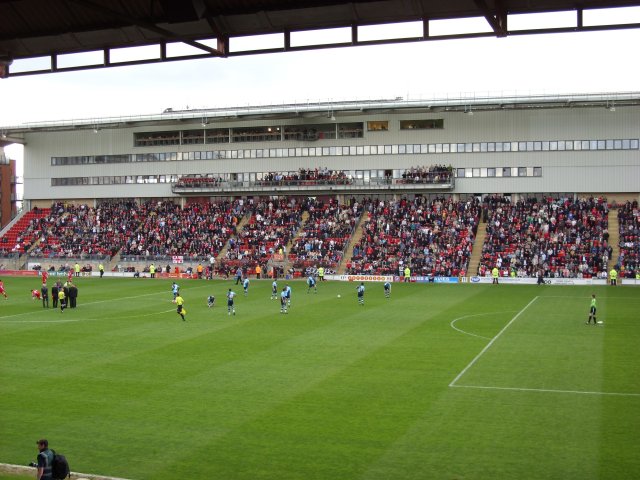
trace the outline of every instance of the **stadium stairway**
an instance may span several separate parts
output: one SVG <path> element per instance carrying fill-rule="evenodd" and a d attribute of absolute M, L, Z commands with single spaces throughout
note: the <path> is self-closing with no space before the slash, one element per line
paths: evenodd
<path fill-rule="evenodd" d="M 362 238 L 364 234 L 363 227 L 365 223 L 369 218 L 368 212 L 363 212 L 352 236 L 345 249 L 346 254 L 343 257 L 339 265 L 337 270 L 337 274 L 341 275 L 345 274 L 346 270 L 346 266 L 348 262 L 352 259 L 353 255 L 353 248 Z"/>
<path fill-rule="evenodd" d="M 476 236 L 474 240 L 473 248 L 469 263 L 467 270 L 467 275 L 472 276 L 478 275 L 477 274 L 480 263 L 484 242 L 485 243 L 487 222 L 481 221 L 478 226 Z"/>
<path fill-rule="evenodd" d="M 280 264 L 285 272 L 287 272 L 291 266 L 291 262 L 289 259 L 289 253 L 296 240 L 300 237 L 308 221 L 310 216 L 309 212 L 305 210 L 301 215 L 301 221 L 300 226 L 298 230 L 295 235 L 291 237 L 288 243 L 285 248 L 286 253 L 283 260 Z"/>
<path fill-rule="evenodd" d="M 251 214 L 247 213 L 241 218 L 236 226 L 236 235 L 231 235 L 222 249 L 217 256 L 215 260 L 224 259 L 229 249 L 231 239 L 237 237 L 237 233 L 241 232 L 241 231 L 251 218 Z"/>
<path fill-rule="evenodd" d="M 609 244 L 612 248 L 612 253 L 607 266 L 607 272 L 611 270 L 619 261 L 620 253 L 620 246 L 619 248 L 620 238 L 618 214 L 617 210 L 609 210 L 608 221 Z"/>

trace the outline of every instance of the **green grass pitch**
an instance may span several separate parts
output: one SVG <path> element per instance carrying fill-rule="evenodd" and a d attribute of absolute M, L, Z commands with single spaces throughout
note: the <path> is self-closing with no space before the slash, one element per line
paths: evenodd
<path fill-rule="evenodd" d="M 630 287 L 583 287 L 393 284 L 391 299 L 384 298 L 382 284 L 366 283 L 365 306 L 358 305 L 354 283 L 327 282 L 318 285 L 318 293 L 307 294 L 304 282 L 292 282 L 292 306 L 288 315 L 279 314 L 279 300 L 270 300 L 271 282 L 252 280 L 248 297 L 231 281 L 180 281 L 188 315 L 186 323 L 176 314 L 168 280 L 79 278 L 78 308 L 61 313 L 30 299 L 29 289 L 39 287 L 37 278 L 4 278 L 9 300 L 0 297 L 0 463 L 26 464 L 35 458 L 35 440 L 46 436 L 54 449 L 66 454 L 74 471 L 137 479 L 226 479 L 365 479 L 640 479 L 639 433 L 640 429 L 640 291 Z M 600 326 L 586 326 L 590 293 L 597 293 Z M 237 292 L 236 316 L 227 316 L 225 293 L 230 286 Z M 205 297 L 214 293 L 217 306 L 208 309 Z"/>

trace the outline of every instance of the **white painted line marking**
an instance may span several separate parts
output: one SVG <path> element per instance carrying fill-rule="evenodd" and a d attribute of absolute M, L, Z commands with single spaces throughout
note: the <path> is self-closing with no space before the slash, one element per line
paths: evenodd
<path fill-rule="evenodd" d="M 461 333 L 472 336 L 488 340 L 490 340 L 490 337 L 487 337 L 468 332 L 456 327 L 455 324 L 457 321 L 468 318 L 497 314 L 506 313 L 511 313 L 515 311 L 511 310 L 509 311 L 490 312 L 474 314 L 462 316 L 455 319 L 450 322 L 450 326 L 455 330 Z"/>
<path fill-rule="evenodd" d="M 449 385 L 450 387 L 459 388 L 481 389 L 488 390 L 516 391 L 527 392 L 557 393 L 574 394 L 593 395 L 616 396 L 623 396 L 640 397 L 640 393 L 629 393 L 609 392 L 587 391 L 564 390 L 556 389 L 545 389 L 529 388 L 507 387 L 484 386 L 472 385 Z"/>
<path fill-rule="evenodd" d="M 459 373 L 449 385 L 450 387 L 454 386 L 457 381 L 467 372 L 494 343 L 507 329 L 511 324 L 540 297 L 536 296 L 523 308 L 498 332 L 481 351 L 463 370 Z"/>

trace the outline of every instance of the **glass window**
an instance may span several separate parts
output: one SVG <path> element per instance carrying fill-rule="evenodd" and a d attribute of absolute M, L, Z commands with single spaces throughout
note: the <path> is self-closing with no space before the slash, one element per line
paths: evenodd
<path fill-rule="evenodd" d="M 480 143 L 473 143 L 472 150 L 474 153 L 480 152 Z"/>
<path fill-rule="evenodd" d="M 623 150 L 627 150 L 630 149 L 630 140 L 628 139 L 623 139 L 622 142 L 622 148 Z"/>
<path fill-rule="evenodd" d="M 502 152 L 503 150 L 503 142 L 497 142 L 495 145 L 495 151 L 498 152 Z"/>
<path fill-rule="evenodd" d="M 450 152 L 453 153 L 458 153 L 458 146 L 459 144 L 452 143 L 451 145 L 450 143 Z"/>
<path fill-rule="evenodd" d="M 444 119 L 430 119 L 428 120 L 400 120 L 400 130 L 412 130 L 416 129 L 420 130 L 429 129 L 443 129 Z"/>
<path fill-rule="evenodd" d="M 435 144 L 429 144 L 428 149 L 428 153 L 432 153 L 431 154 L 435 153 Z"/>
<path fill-rule="evenodd" d="M 465 144 L 461 143 L 457 144 L 457 152 L 460 153 L 464 153 L 465 151 Z"/>
<path fill-rule="evenodd" d="M 596 140 L 593 140 L 589 141 L 589 149 L 592 150 L 597 150 L 598 148 L 598 141 Z"/>
<path fill-rule="evenodd" d="M 398 153 L 401 154 L 405 154 L 406 152 L 406 145 L 402 144 L 398 146 Z"/>
<path fill-rule="evenodd" d="M 511 175 L 511 168 L 509 167 L 503 167 L 502 170 L 502 176 L 505 177 L 510 177 Z"/>
<path fill-rule="evenodd" d="M 574 145 L 573 141 L 568 140 L 566 141 L 565 142 L 565 148 L 567 151 L 572 150 L 573 150 L 573 145 Z"/>
<path fill-rule="evenodd" d="M 364 154 L 364 150 L 363 146 L 357 146 L 356 150 L 357 154 L 356 152 L 357 155 L 362 155 Z"/>
<path fill-rule="evenodd" d="M 542 167 L 533 167 L 533 176 L 536 177 L 541 177 L 542 175 Z"/>
<path fill-rule="evenodd" d="M 435 145 L 435 149 L 436 153 L 442 153 L 442 143 L 441 145 L 440 143 Z"/>
<path fill-rule="evenodd" d="M 443 153 L 450 153 L 450 148 L 451 144 L 447 143 L 442 145 L 442 149 Z"/>
<path fill-rule="evenodd" d="M 598 140 L 597 143 L 597 149 L 600 150 L 605 150 L 606 143 L 605 140 Z"/>
<path fill-rule="evenodd" d="M 527 175 L 527 171 L 526 167 L 518 167 L 518 176 L 521 177 L 526 177 Z"/>
<path fill-rule="evenodd" d="M 606 140 L 606 149 L 609 150 L 613 150 L 613 140 Z"/>
<path fill-rule="evenodd" d="M 581 141 L 581 146 L 582 150 L 589 150 L 590 148 L 590 143 L 588 140 L 585 140 Z M 595 146 L 595 143 L 594 144 Z"/>
<path fill-rule="evenodd" d="M 486 153 L 488 148 L 486 142 L 481 142 L 480 145 L 480 151 L 484 153 Z"/>
<path fill-rule="evenodd" d="M 368 121 L 367 124 L 367 130 L 370 131 L 387 131 L 388 129 L 388 121 Z"/>
<path fill-rule="evenodd" d="M 533 142 L 533 151 L 542 151 L 542 142 L 540 141 L 537 141 Z"/>
<path fill-rule="evenodd" d="M 457 171 L 456 176 L 459 178 L 464 178 L 465 176 L 465 169 L 463 168 L 458 168 Z"/>
<path fill-rule="evenodd" d="M 490 152 L 495 152 L 496 144 L 493 142 L 489 142 L 487 145 L 487 151 Z"/>
<path fill-rule="evenodd" d="M 630 142 L 630 148 L 633 149 L 638 149 L 639 147 L 639 140 L 637 139 L 631 139 Z"/>
<path fill-rule="evenodd" d="M 384 154 L 386 154 L 388 155 L 392 153 L 392 150 L 391 145 L 385 145 L 384 148 Z"/>
<path fill-rule="evenodd" d="M 463 145 L 465 145 L 464 152 L 468 153 L 472 153 L 473 151 L 473 144 L 471 143 L 467 143 Z"/>
<path fill-rule="evenodd" d="M 395 145 L 395 144 L 391 146 L 391 152 L 393 155 L 397 155 L 398 153 L 398 145 Z"/>
<path fill-rule="evenodd" d="M 473 168 L 472 171 L 472 176 L 475 177 L 479 177 L 481 176 L 481 172 L 480 168 Z"/>
<path fill-rule="evenodd" d="M 372 145 L 371 148 L 371 155 L 377 155 L 377 145 Z"/>
<path fill-rule="evenodd" d="M 553 141 L 549 142 L 549 150 L 553 151 L 557 151 L 558 149 L 558 142 L 556 141 Z M 543 150 L 544 148 L 544 143 L 543 145 Z"/>
<path fill-rule="evenodd" d="M 495 177 L 496 175 L 496 168 L 492 167 L 488 167 L 490 168 L 487 168 L 487 177 Z"/>
<path fill-rule="evenodd" d="M 518 142 L 518 151 L 527 151 L 527 143 L 525 142 Z"/>
<path fill-rule="evenodd" d="M 511 150 L 510 151 L 515 152 L 519 151 L 519 142 L 510 142 L 511 146 Z M 505 149 L 505 151 L 509 151 L 508 150 Z"/>
<path fill-rule="evenodd" d="M 356 154 L 356 147 L 354 146 L 350 146 L 349 149 L 349 155 L 355 156 Z"/>

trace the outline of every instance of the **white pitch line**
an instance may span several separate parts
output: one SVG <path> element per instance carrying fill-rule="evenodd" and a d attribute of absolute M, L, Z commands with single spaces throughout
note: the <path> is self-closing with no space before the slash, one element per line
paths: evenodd
<path fill-rule="evenodd" d="M 540 297 L 536 296 L 522 309 L 498 332 L 472 361 L 459 373 L 449 385 L 450 387 L 454 386 L 457 381 L 466 373 L 468 369 L 472 367 L 479 359 L 492 345 L 507 329 L 523 312 Z"/>
<path fill-rule="evenodd" d="M 75 319 L 45 320 L 8 320 L 0 322 L 0 323 L 5 324 L 20 324 L 43 323 L 65 323 L 80 322 L 97 321 L 101 321 L 105 318 L 77 318 Z M 175 309 L 171 309 L 158 312 L 151 313 L 138 315 L 120 316 L 117 318 L 119 319 L 138 318 L 142 317 L 153 316 L 176 311 Z"/>
<path fill-rule="evenodd" d="M 552 298 L 573 299 L 590 299 L 590 296 L 557 296 L 544 295 L 540 296 L 541 299 L 548 298 Z M 600 296 L 599 298 L 603 300 L 610 299 L 622 299 L 629 300 L 634 301 L 632 300 L 640 301 L 640 298 L 627 297 L 613 296 Z"/>
<path fill-rule="evenodd" d="M 505 313 L 512 313 L 513 310 L 509 311 L 493 312 L 488 312 L 476 314 L 462 316 L 455 319 L 450 322 L 450 326 L 455 330 L 461 333 L 472 336 L 488 340 L 490 340 L 490 338 L 465 331 L 456 327 L 455 324 L 458 320 L 462 320 L 462 319 L 489 315 Z"/>
<path fill-rule="evenodd" d="M 24 316 L 42 313 L 45 309 L 39 310 L 19 313 L 10 315 L 0 316 L 0 323 L 16 323 L 9 321 L 3 321 L 5 319 Z M 155 292 L 125 297 L 120 297 L 116 300 L 125 300 L 157 295 L 166 295 L 171 294 L 163 291 L 161 292 Z M 82 306 L 94 305 L 104 303 L 112 302 L 115 300 L 111 299 L 109 300 L 105 300 L 82 303 Z M 210 285 L 198 285 L 200 286 L 191 287 L 187 290 L 191 290 L 206 287 Z M 35 323 L 34 321 L 29 323 Z"/>
<path fill-rule="evenodd" d="M 629 393 L 609 392 L 587 391 L 564 390 L 558 389 L 542 389 L 530 388 L 508 387 L 481 386 L 471 385 L 452 385 L 451 383 L 450 387 L 459 388 L 484 389 L 485 390 L 498 390 L 530 392 L 555 393 L 578 394 L 591 395 L 622 396 L 640 397 L 640 393 Z"/>

